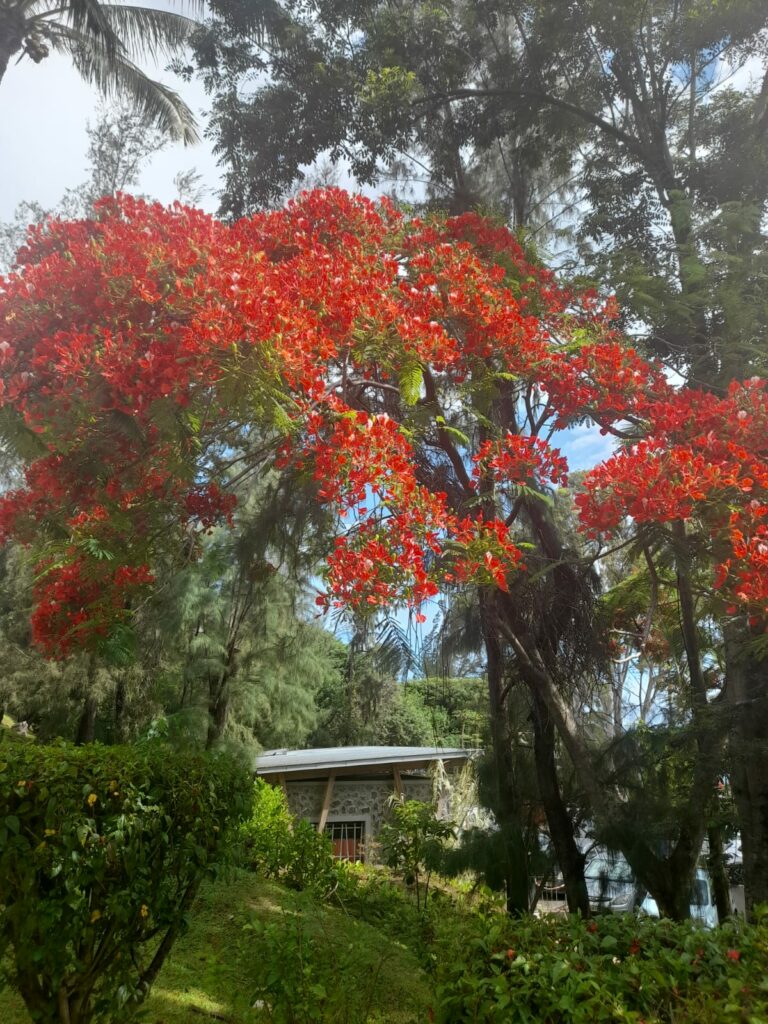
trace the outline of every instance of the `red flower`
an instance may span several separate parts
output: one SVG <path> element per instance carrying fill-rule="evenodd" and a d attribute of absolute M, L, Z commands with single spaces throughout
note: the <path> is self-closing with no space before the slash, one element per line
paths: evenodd
<path fill-rule="evenodd" d="M 725 953 L 728 960 L 735 961 L 739 961 L 741 957 L 741 951 L 734 949 L 730 949 Z"/>

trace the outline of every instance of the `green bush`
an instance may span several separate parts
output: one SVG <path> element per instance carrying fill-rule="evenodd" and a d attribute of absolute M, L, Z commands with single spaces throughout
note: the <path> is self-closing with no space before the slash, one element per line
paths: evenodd
<path fill-rule="evenodd" d="M 759 1024 L 768 1020 L 768 921 L 753 927 L 730 923 L 710 932 L 694 925 L 616 915 L 589 922 L 577 917 L 524 918 L 514 922 L 488 917 L 446 936 L 437 951 L 438 1020 L 443 1024 L 596 1024 L 603 1021 L 639 1024 Z"/>
<path fill-rule="evenodd" d="M 294 819 L 289 810 L 285 796 L 281 789 L 270 785 L 261 779 L 256 779 L 254 784 L 251 811 L 241 828 L 246 864 L 250 869 L 268 878 L 278 878 L 289 856 L 288 851 L 291 844 Z"/>
<path fill-rule="evenodd" d="M 251 815 L 241 828 L 247 866 L 264 877 L 278 879 L 291 888 L 312 891 L 319 896 L 328 895 L 334 888 L 338 879 L 339 864 L 335 861 L 331 841 L 307 821 L 294 818 L 290 813 L 284 793 L 261 780 L 256 780 L 253 795 L 253 805 Z"/>
<path fill-rule="evenodd" d="M 33 1019 L 44 1024 L 83 1024 L 127 1020 L 147 993 L 180 930 L 201 878 L 211 869 L 227 835 L 229 823 L 247 813 L 251 782 L 245 770 L 228 758 L 174 753 L 164 746 L 152 744 L 134 747 L 39 745 L 4 740 L 0 745 L 0 944 L 4 980 L 19 990 Z"/>
<path fill-rule="evenodd" d="M 400 799 L 392 806 L 391 821 L 382 827 L 379 838 L 385 864 L 390 868 L 403 874 L 406 884 L 414 888 L 417 906 L 421 910 L 427 907 L 431 874 L 440 867 L 448 840 L 455 837 L 455 826 L 449 822 L 440 820 L 431 804 L 413 800 L 407 801 Z"/>
<path fill-rule="evenodd" d="M 254 987 L 252 1005 L 260 1007 L 272 1024 L 371 1024 L 379 1018 L 372 1016 L 378 995 L 379 976 L 383 961 L 372 964 L 364 975 L 360 966 L 360 951 L 353 942 L 340 943 L 331 936 L 306 926 L 300 914 L 283 917 L 282 921 L 266 924 L 254 919 L 244 930 L 258 941 L 259 956 L 258 965 L 259 980 Z M 322 920 L 315 917 L 315 926 Z"/>

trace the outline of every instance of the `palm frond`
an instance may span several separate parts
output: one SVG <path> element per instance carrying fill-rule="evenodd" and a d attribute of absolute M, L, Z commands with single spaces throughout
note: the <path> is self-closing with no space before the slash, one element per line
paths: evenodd
<path fill-rule="evenodd" d="M 60 23 L 48 23 L 46 35 L 54 49 L 70 56 L 77 70 L 86 81 L 95 85 L 107 98 L 124 97 L 134 103 L 137 109 L 147 122 L 169 136 L 189 144 L 199 141 L 194 115 L 181 98 L 172 89 L 152 79 L 122 53 L 116 53 L 112 58 L 107 49 L 100 41 Z"/>
<path fill-rule="evenodd" d="M 102 4 L 102 11 L 110 26 L 126 51 L 133 58 L 147 57 L 154 60 L 176 56 L 185 47 L 194 31 L 199 27 L 199 23 L 190 17 L 164 10 L 117 4 Z"/>
<path fill-rule="evenodd" d="M 100 42 L 106 53 L 113 58 L 120 49 L 120 40 L 105 14 L 103 5 L 97 0 L 68 0 L 61 13 L 76 33 L 86 35 Z"/>

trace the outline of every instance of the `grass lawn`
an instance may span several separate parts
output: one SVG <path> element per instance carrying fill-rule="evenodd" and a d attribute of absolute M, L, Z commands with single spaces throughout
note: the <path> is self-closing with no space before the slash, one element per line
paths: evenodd
<path fill-rule="evenodd" d="M 188 933 L 177 942 L 155 985 L 142 1016 L 143 1024 L 191 1024 L 220 1021 L 230 1024 L 260 1024 L 271 1019 L 265 1010 L 252 1007 L 266 967 L 265 937 L 243 928 L 250 921 L 293 923 L 299 919 L 313 959 L 326 951 L 344 951 L 340 962 L 354 964 L 354 972 L 343 982 L 370 996 L 371 1020 L 379 1024 L 421 1024 L 426 1020 L 430 997 L 429 982 L 412 954 L 376 928 L 351 918 L 339 909 L 317 904 L 306 894 L 294 892 L 241 871 L 226 879 L 205 885 L 193 909 Z M 8 991 L 0 993 L 0 1021 L 4 1024 L 31 1024 L 21 1000 Z"/>

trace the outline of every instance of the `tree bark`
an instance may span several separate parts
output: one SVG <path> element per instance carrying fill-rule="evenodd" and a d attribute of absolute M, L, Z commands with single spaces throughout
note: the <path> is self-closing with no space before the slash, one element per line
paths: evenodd
<path fill-rule="evenodd" d="M 96 697 L 94 693 L 96 670 L 96 654 L 91 654 L 89 658 L 86 677 L 85 697 L 75 734 L 75 744 L 82 745 L 95 741 L 95 725 L 98 706 Z"/>
<path fill-rule="evenodd" d="M 517 916 L 529 912 L 531 888 L 526 845 L 520 810 L 520 798 L 516 788 L 512 746 L 503 678 L 503 664 L 501 646 L 495 627 L 495 620 L 489 607 L 491 596 L 484 592 L 480 598 L 481 615 L 486 653 L 492 751 L 495 763 L 496 803 L 494 810 L 499 826 L 506 838 L 505 849 L 505 889 L 507 914 Z"/>
<path fill-rule="evenodd" d="M 726 868 L 721 827 L 713 826 L 708 830 L 709 849 L 708 868 L 712 884 L 712 889 L 718 916 L 718 920 L 721 924 L 732 915 L 732 907 L 730 895 L 730 886 Z"/>
<path fill-rule="evenodd" d="M 555 728 L 545 704 L 538 693 L 532 693 L 532 714 L 534 730 L 534 753 L 539 791 L 546 815 L 550 835 L 564 881 L 569 912 L 588 917 L 590 912 L 589 899 L 584 872 L 586 858 L 577 845 L 574 834 L 573 820 L 563 800 L 558 779 L 555 743 Z"/>
<path fill-rule="evenodd" d="M 10 7 L 6 6 L 0 7 L 0 81 L 1 83 L 11 59 L 21 48 L 25 38 L 26 21 L 22 12 L 15 5 Z"/>
<path fill-rule="evenodd" d="M 768 672 L 765 661 L 754 658 L 749 653 L 748 644 L 751 638 L 749 626 L 742 617 L 727 623 L 725 631 L 726 678 L 726 704 L 730 714 L 731 785 L 736 807 L 741 838 L 745 892 L 745 908 L 748 919 L 752 916 L 756 905 L 768 902 Z"/>
<path fill-rule="evenodd" d="M 118 676 L 115 686 L 114 701 L 114 720 L 113 724 L 114 742 L 118 744 L 124 742 L 125 738 L 125 708 L 127 693 L 127 686 L 124 674 L 121 672 Z"/>
<path fill-rule="evenodd" d="M 206 749 L 209 750 L 215 746 L 223 735 L 227 720 L 229 701 L 229 677 L 226 671 L 209 686 L 209 699 L 208 710 L 209 714 L 206 744 Z"/>
<path fill-rule="evenodd" d="M 90 694 L 85 698 L 76 730 L 75 741 L 76 745 L 82 745 L 94 742 L 95 738 L 95 726 L 97 710 L 97 702 L 96 697 Z"/>

